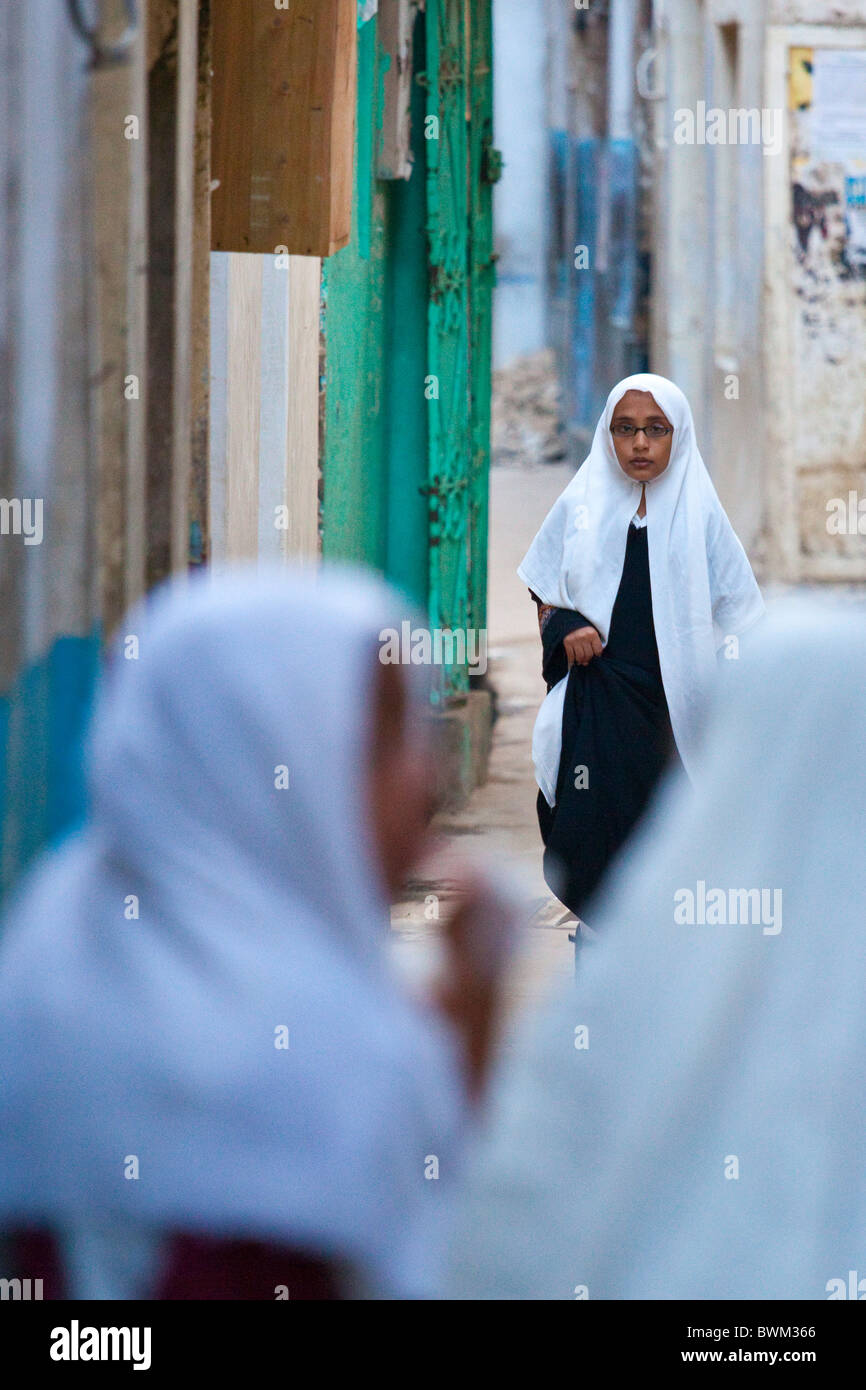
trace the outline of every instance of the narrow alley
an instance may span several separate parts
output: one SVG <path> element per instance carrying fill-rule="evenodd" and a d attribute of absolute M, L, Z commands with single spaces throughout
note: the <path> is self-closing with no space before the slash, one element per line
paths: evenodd
<path fill-rule="evenodd" d="M 308 1301 L 436 1303 L 443 1331 L 464 1302 L 577 1302 L 578 1366 L 661 1376 L 688 1361 L 819 1362 L 826 1380 L 857 1365 L 859 1326 L 822 1312 L 827 1301 L 866 1299 L 866 954 L 862 926 L 866 884 L 866 0 L 19 0 L 0 6 L 0 1297 L 33 1305 L 7 1327 L 26 1374 L 54 1362 L 120 1361 L 169 1379 L 286 1376 L 299 1349 L 316 1372 L 334 1369 Z"/>
<path fill-rule="evenodd" d="M 491 468 L 488 675 L 497 695 L 487 782 L 475 789 L 462 809 L 440 813 L 436 824 L 447 844 L 429 879 L 412 883 L 412 898 L 395 905 L 391 917 L 400 942 L 399 956 L 419 956 L 418 970 L 424 970 L 423 947 L 435 933 L 435 923 L 425 916 L 425 898 L 434 892 L 445 911 L 451 898 L 448 871 L 449 853 L 459 856 L 465 838 L 502 862 L 521 866 L 528 888 L 521 932 L 509 979 L 508 996 L 514 1017 L 525 1004 L 535 1002 L 554 979 L 573 973 L 574 949 L 568 938 L 574 922 L 559 924 L 568 913 L 546 886 L 541 869 L 542 845 L 535 808 L 537 790 L 531 758 L 532 727 L 546 689 L 541 674 L 541 648 L 536 609 L 515 571 L 526 548 L 526 535 L 537 526 L 572 475 L 570 466 L 556 463 L 515 466 L 495 465 Z M 416 968 L 414 959 L 406 967 Z"/>

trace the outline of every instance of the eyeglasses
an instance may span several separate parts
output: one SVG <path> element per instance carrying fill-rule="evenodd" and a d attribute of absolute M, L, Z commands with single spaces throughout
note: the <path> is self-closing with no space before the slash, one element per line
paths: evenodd
<path fill-rule="evenodd" d="M 673 431 L 673 427 L 659 423 L 652 423 L 645 427 L 639 427 L 624 421 L 618 421 L 611 426 L 611 431 L 616 437 L 631 438 L 639 432 L 644 432 L 649 440 L 662 438 Z"/>

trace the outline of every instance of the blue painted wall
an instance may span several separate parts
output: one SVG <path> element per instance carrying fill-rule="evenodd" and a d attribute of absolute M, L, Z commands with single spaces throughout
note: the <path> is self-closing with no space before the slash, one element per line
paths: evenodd
<path fill-rule="evenodd" d="M 622 377 L 647 368 L 648 355 L 645 331 L 640 314 L 647 269 L 639 250 L 639 170 L 637 145 L 631 140 L 608 141 L 599 137 L 573 139 L 560 130 L 549 131 L 549 182 L 553 215 L 548 280 L 548 321 L 552 341 L 556 351 L 567 423 L 573 438 L 587 445 L 611 387 Z M 587 247 L 589 265 L 579 270 L 575 265 L 576 247 Z"/>
<path fill-rule="evenodd" d="M 0 854 L 0 891 L 5 893 L 23 868 L 46 843 L 59 837 L 80 820 L 86 807 L 81 751 L 99 666 L 100 634 L 98 630 L 85 637 L 65 636 L 58 637 L 42 660 L 24 669 L 13 687 L 0 701 L 0 814 L 2 818 L 2 850 Z"/>

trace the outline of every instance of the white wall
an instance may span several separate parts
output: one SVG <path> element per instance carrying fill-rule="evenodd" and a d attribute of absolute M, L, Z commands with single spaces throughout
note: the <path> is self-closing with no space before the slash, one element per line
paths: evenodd
<path fill-rule="evenodd" d="M 866 284 L 842 269 L 840 254 L 846 239 L 845 173 L 866 174 L 866 153 L 855 158 L 813 149 L 815 111 L 802 90 L 794 105 L 788 89 L 789 49 L 866 49 L 866 0 L 767 0 L 669 0 L 657 40 L 665 60 L 665 97 L 655 107 L 654 260 L 651 368 L 674 378 L 691 398 L 702 451 L 720 496 L 743 543 L 769 578 L 792 582 L 866 579 L 866 557 L 862 535 L 851 530 L 840 536 L 827 532 L 828 506 L 833 498 L 866 497 L 866 411 L 862 386 L 866 373 Z M 699 98 L 710 106 L 764 109 L 781 115 L 781 146 L 766 153 L 758 145 L 676 145 L 671 139 L 675 109 L 694 106 Z M 792 212 L 792 183 L 827 201 L 822 225 L 811 230 L 806 255 L 798 254 Z M 730 83 L 718 25 L 740 24 L 736 84 Z M 737 382 L 737 398 L 726 396 L 726 384 Z"/>
<path fill-rule="evenodd" d="M 494 141 L 504 157 L 503 177 L 494 190 L 495 248 L 498 255 L 496 292 L 494 296 L 493 363 L 497 367 L 545 347 L 544 310 L 544 267 L 547 230 L 546 11 L 545 0 L 494 0 Z"/>
<path fill-rule="evenodd" d="M 768 161 L 759 145 L 677 144 L 673 137 L 678 109 L 696 110 L 699 101 L 709 108 L 761 108 L 764 104 L 763 15 L 751 0 L 670 0 L 662 29 L 654 37 L 662 52 L 663 97 L 652 105 L 655 157 L 650 368 L 677 381 L 692 404 L 699 445 L 718 493 L 745 548 L 753 554 L 766 516 L 766 487 L 769 463 L 763 441 L 764 399 L 761 308 L 764 268 L 762 189 Z M 736 61 L 722 39 L 719 25 L 737 24 Z"/>
<path fill-rule="evenodd" d="M 0 326 L 0 446 L 0 496 L 36 500 L 43 506 L 43 542 L 25 546 L 22 536 L 0 536 L 3 556 L 3 640 L 1 689 L 8 685 L 16 662 L 23 666 L 42 658 L 58 634 L 89 634 L 97 617 L 97 567 L 93 565 L 97 478 L 91 417 L 92 363 L 88 327 L 91 311 L 88 275 L 92 210 L 88 178 L 90 77 L 87 50 L 72 29 L 64 8 L 46 0 L 34 0 L 26 6 L 3 6 L 0 14 Z"/>

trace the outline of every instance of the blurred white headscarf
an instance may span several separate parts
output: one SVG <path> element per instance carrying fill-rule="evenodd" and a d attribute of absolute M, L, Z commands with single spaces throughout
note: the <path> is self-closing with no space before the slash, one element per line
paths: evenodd
<path fill-rule="evenodd" d="M 471 1298 L 636 1299 L 826 1299 L 848 1284 L 849 1270 L 866 1277 L 866 929 L 866 854 L 866 758 L 862 693 L 866 685 L 866 613 L 832 612 L 824 603 L 796 599 L 779 602 L 748 665 L 726 672 L 700 754 L 699 788 L 671 778 L 598 904 L 598 936 L 579 959 L 577 980 L 548 1003 L 500 1073 L 456 1243 L 453 1293 Z M 686 890 L 709 890 L 765 889 L 782 894 L 760 921 L 676 923 L 674 894 Z"/>
<path fill-rule="evenodd" d="M 650 373 L 627 376 L 612 389 L 594 435 L 590 453 L 546 517 L 517 572 L 542 602 L 582 613 L 607 642 L 611 618 L 622 575 L 630 521 L 639 502 L 643 484 L 622 472 L 609 429 L 616 405 L 628 390 L 650 392 L 674 429 L 670 459 L 664 472 L 646 484 L 646 511 L 653 617 L 663 683 L 678 752 L 689 775 L 704 702 L 716 673 L 716 653 L 728 636 L 744 634 L 764 614 L 764 604 L 747 556 L 724 511 L 697 446 L 691 409 L 682 391 L 668 379 Z M 550 782 L 550 767 L 558 767 L 564 687 L 561 682 L 546 698 L 534 741 L 534 755 L 543 791 Z"/>
<path fill-rule="evenodd" d="M 20 892 L 0 946 L 0 1223 L 139 1220 L 164 1229 L 257 1237 L 349 1261 L 375 1291 L 408 1295 L 425 1293 L 435 1278 L 437 1246 L 463 1101 L 456 1052 L 444 1026 L 405 998 L 386 965 L 390 909 L 372 839 L 367 783 L 379 632 L 404 616 L 394 592 L 362 571 L 241 572 L 165 590 L 128 617 L 94 718 L 88 762 L 92 807 L 86 829 L 46 857 Z M 408 738 L 424 737 L 417 689 L 421 668 L 409 667 Z M 425 1180 L 425 1158 L 434 1153 L 442 1163 L 443 1183 Z M 138 1158 L 139 1178 L 124 1178 L 127 1156 Z"/>

